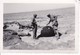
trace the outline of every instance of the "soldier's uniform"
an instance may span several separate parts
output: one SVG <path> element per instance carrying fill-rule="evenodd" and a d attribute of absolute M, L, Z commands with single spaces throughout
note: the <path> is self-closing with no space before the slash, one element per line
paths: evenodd
<path fill-rule="evenodd" d="M 48 24 L 47 25 L 51 23 L 51 25 L 55 33 L 58 38 L 57 39 L 61 38 L 59 36 L 58 28 L 58 24 L 57 17 L 56 16 L 52 16 L 52 18 L 49 14 L 48 18 L 49 16 L 50 20 Z"/>
<path fill-rule="evenodd" d="M 35 19 L 37 15 L 34 15 L 33 22 L 32 20 L 33 32 L 33 38 L 36 39 L 37 33 L 37 24 Z"/>

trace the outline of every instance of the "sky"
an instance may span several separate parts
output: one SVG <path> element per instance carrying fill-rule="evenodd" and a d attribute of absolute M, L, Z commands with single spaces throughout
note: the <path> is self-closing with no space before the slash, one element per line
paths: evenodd
<path fill-rule="evenodd" d="M 24 12 L 37 11 L 42 10 L 55 9 L 61 8 L 74 7 L 74 4 L 68 4 L 70 3 L 66 4 L 65 3 L 63 4 L 53 4 L 49 3 L 51 4 L 46 3 L 48 4 L 42 3 L 4 3 L 4 8 L 3 6 L 4 11 L 3 9 L 4 12 L 2 13 L 13 13 Z"/>

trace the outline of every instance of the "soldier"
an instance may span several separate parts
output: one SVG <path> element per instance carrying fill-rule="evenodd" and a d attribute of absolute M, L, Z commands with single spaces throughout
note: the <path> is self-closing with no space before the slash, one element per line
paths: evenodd
<path fill-rule="evenodd" d="M 36 39 L 37 33 L 37 24 L 35 18 L 37 18 L 37 14 L 34 14 L 34 17 L 32 21 L 33 33 L 33 38 Z"/>
<path fill-rule="evenodd" d="M 53 29 L 56 35 L 58 41 L 59 38 L 60 39 L 59 33 L 60 34 L 58 31 L 58 24 L 57 17 L 59 16 L 53 15 L 48 14 L 47 17 L 51 18 L 50 19 L 49 23 L 47 25 L 51 23 Z"/>

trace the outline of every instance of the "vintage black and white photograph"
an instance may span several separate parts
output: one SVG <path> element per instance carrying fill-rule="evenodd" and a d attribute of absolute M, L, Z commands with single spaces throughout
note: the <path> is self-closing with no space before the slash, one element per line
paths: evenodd
<path fill-rule="evenodd" d="M 4 8 L 3 13 L 3 49 L 6 50 L 75 50 L 75 4 L 65 3 L 61 4 L 57 3 L 58 4 L 54 3 L 52 4 L 38 3 L 4 3 L 3 6 L 4 4 L 3 10 Z"/>

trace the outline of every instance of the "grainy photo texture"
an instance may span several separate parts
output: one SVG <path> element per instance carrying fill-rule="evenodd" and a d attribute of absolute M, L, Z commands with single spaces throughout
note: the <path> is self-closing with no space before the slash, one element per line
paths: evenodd
<path fill-rule="evenodd" d="M 75 8 L 74 4 L 34 4 L 18 3 L 4 3 L 4 10 L 3 19 L 4 17 L 3 26 L 3 48 L 9 50 L 74 50 L 75 48 Z"/>

